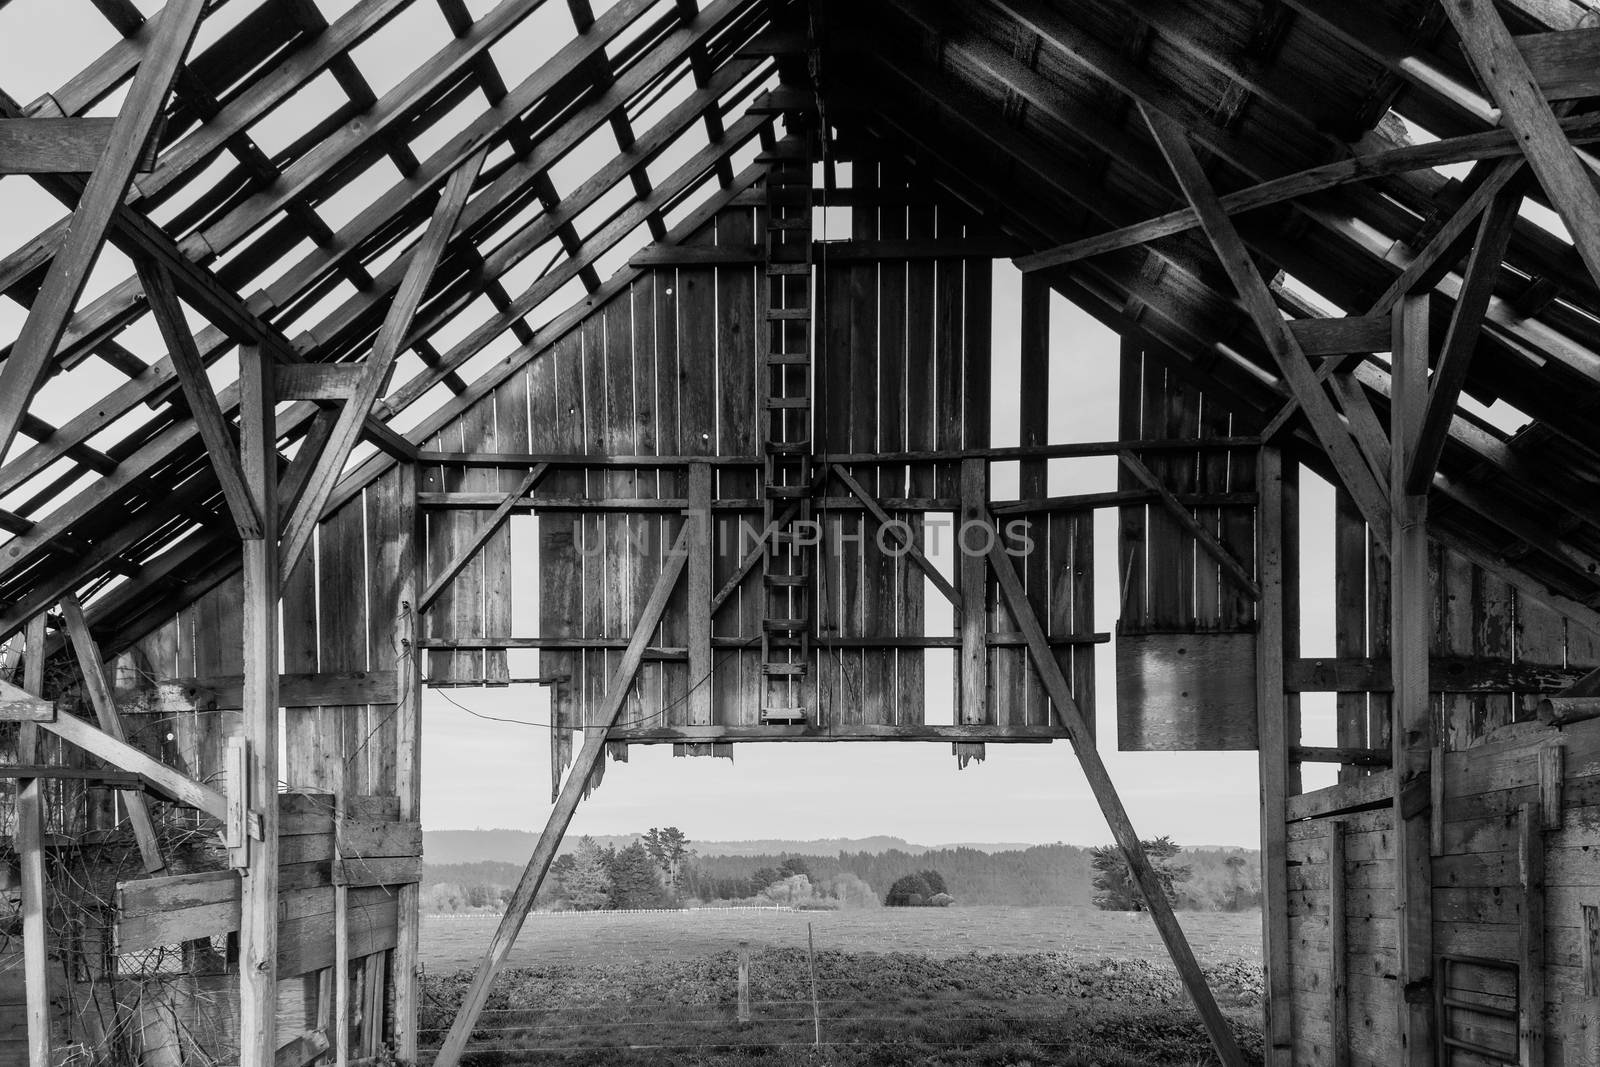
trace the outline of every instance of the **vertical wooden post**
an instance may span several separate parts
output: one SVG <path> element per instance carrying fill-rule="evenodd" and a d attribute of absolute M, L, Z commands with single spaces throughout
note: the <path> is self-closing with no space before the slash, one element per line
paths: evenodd
<path fill-rule="evenodd" d="M 15 843 L 20 862 L 28 1059 L 29 1067 L 51 1067 L 51 1045 L 46 914 L 47 907 L 43 857 L 44 812 L 41 784 L 38 779 L 17 779 Z M 43 696 L 46 620 L 43 613 L 28 622 L 25 639 L 24 689 L 36 696 Z M 28 721 L 18 724 L 18 762 L 39 764 L 38 726 Z"/>
<path fill-rule="evenodd" d="M 1046 445 L 1049 437 L 1050 347 L 1050 295 L 1052 291 L 1039 273 L 1024 273 L 1021 284 L 1019 386 L 1018 408 L 1019 444 L 1024 447 Z M 1026 591 L 1035 610 L 1048 615 L 1051 606 L 1049 565 L 1053 556 L 1045 540 L 1065 528 L 1048 514 L 1028 515 L 1034 548 L 1021 562 Z M 1025 669 L 1026 657 L 1021 657 L 1016 668 L 1022 675 L 1023 708 L 996 708 L 996 723 L 1049 724 L 1048 707 L 1043 693 Z M 1019 497 L 1024 500 L 1048 497 L 1048 460 L 1024 460 L 1019 466 Z M 1077 687 L 1083 679 L 1076 670 L 1072 680 Z"/>
<path fill-rule="evenodd" d="M 273 369 L 269 356 L 256 346 L 243 346 L 239 356 L 241 379 L 241 464 L 266 536 L 243 542 L 243 733 L 249 744 L 250 806 L 260 818 L 263 839 L 250 842 L 249 862 L 241 877 L 240 974 L 240 1067 L 273 1067 L 276 1052 L 277 954 L 279 675 L 278 623 L 279 593 L 277 463 Z"/>
<path fill-rule="evenodd" d="M 1351 1051 L 1349 1026 L 1348 995 L 1347 880 L 1345 858 L 1344 822 L 1335 820 L 1330 822 L 1328 840 L 1329 894 L 1329 935 L 1331 959 L 1329 990 L 1329 1013 L 1332 1053 L 1332 1067 L 1349 1067 Z"/>
<path fill-rule="evenodd" d="M 396 755 L 396 784 L 402 822 L 420 821 L 420 787 L 421 680 L 417 604 L 421 586 L 419 520 L 420 509 L 416 507 L 417 469 L 414 463 L 402 463 L 398 469 L 397 497 L 402 515 L 402 536 L 398 547 L 399 583 L 395 646 L 397 658 Z M 401 886 L 398 897 L 399 923 L 394 960 L 394 1030 L 397 1059 L 413 1064 L 417 1059 L 420 1004 L 419 951 L 419 884 L 411 883 Z"/>
<path fill-rule="evenodd" d="M 1519 814 L 1519 870 L 1522 893 L 1522 923 L 1520 933 L 1518 1020 L 1520 1063 L 1529 1067 L 1544 1067 L 1545 1059 L 1545 865 L 1542 815 L 1538 805 L 1522 804 Z"/>
<path fill-rule="evenodd" d="M 987 694 L 986 594 L 987 576 L 983 555 L 987 547 L 981 539 L 969 545 L 970 532 L 987 524 L 987 462 L 982 459 L 965 459 L 960 466 L 961 507 L 955 537 L 955 549 L 958 585 L 962 603 L 959 622 L 961 639 L 959 681 L 959 721 L 963 724 L 984 724 L 987 720 L 986 698 Z M 991 526 L 986 536 L 996 536 Z"/>
<path fill-rule="evenodd" d="M 812 923 L 808 922 L 808 966 L 814 1027 L 814 1045 L 821 1046 L 820 1015 L 814 953 L 814 937 Z"/>
<path fill-rule="evenodd" d="M 711 612 L 712 582 L 711 514 L 712 472 L 708 463 L 690 463 L 688 473 L 688 508 L 686 520 L 691 530 L 688 544 L 689 558 L 687 563 L 688 693 L 689 723 L 696 726 L 712 725 L 712 688 L 709 679 L 713 669 Z"/>
<path fill-rule="evenodd" d="M 737 1004 L 737 1021 L 741 1023 L 749 1023 L 751 1018 L 749 992 L 750 956 L 749 941 L 739 941 L 738 953 Z"/>
<path fill-rule="evenodd" d="M 1432 991 L 1431 823 L 1428 785 L 1433 737 L 1429 687 L 1430 582 L 1426 528 L 1426 497 L 1404 493 L 1406 475 L 1426 408 L 1428 385 L 1428 297 L 1407 295 L 1393 310 L 1390 500 L 1391 516 L 1391 633 L 1395 854 L 1399 933 L 1399 1017 L 1403 1055 L 1398 1062 L 1409 1067 L 1430 1067 L 1433 1061 L 1434 997 Z"/>
<path fill-rule="evenodd" d="M 348 884 L 339 879 L 335 885 L 334 938 L 335 942 L 334 979 L 334 1019 L 332 1036 L 334 1056 L 336 1067 L 348 1067 L 351 1039 L 350 959 L 348 917 Z M 344 792 L 335 795 L 335 825 L 341 824 L 345 816 Z"/>
<path fill-rule="evenodd" d="M 1284 685 L 1285 628 L 1284 497 L 1283 459 L 1280 451 L 1269 447 L 1258 453 L 1257 580 L 1259 584 L 1257 654 L 1258 750 L 1260 787 L 1261 873 L 1263 896 L 1263 939 L 1268 996 L 1264 1002 L 1267 1066 L 1291 1064 L 1293 1057 L 1287 869 L 1288 709 Z"/>

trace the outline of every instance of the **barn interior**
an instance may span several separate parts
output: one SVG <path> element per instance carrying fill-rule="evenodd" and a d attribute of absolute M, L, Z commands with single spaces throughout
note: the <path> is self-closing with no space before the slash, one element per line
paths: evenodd
<path fill-rule="evenodd" d="M 25 103 L 0 90 L 0 215 L 20 238 L 0 267 L 0 824 L 0 1065 L 457 1063 L 574 810 L 633 744 L 704 758 L 764 742 L 942 742 L 963 765 L 994 745 L 1066 742 L 1128 860 L 1222 1064 L 1244 1064 L 1097 748 L 1259 754 L 1268 1064 L 1600 1064 L 1600 429 L 1599 17 L 1584 0 L 313 0 L 93 0 L 93 32 L 56 34 L 49 0 L 0 0 L 3 33 L 62 59 L 56 87 Z M 421 707 L 424 686 L 546 687 L 552 712 L 550 821 L 449 1033 L 418 1040 Z M 1050 336 L 1050 300 L 1067 299 L 1120 336 L 1117 439 L 1054 439 L 1048 397 L 1084 357 Z M 1332 601 L 1300 604 L 1302 479 L 1334 486 Z M 993 434 L 996 265 L 1020 271 L 1016 426 Z M 1114 634 L 1095 631 L 1093 515 L 1112 508 L 1116 524 Z M 1051 472 L 1073 459 L 1116 460 L 1115 490 L 1053 494 Z M 1308 611 L 1336 631 L 1334 658 L 1299 654 Z M 1305 694 L 1334 694 L 1333 737 L 1304 727 Z M 1115 737 L 1094 729 L 1095 686 L 1116 688 Z M 1110 641 L 1117 677 L 1095 679 L 1095 647 Z M 933 552 L 933 528 L 955 531 L 957 550 Z M 1310 766 L 1334 768 L 1334 784 L 1306 787 Z"/>

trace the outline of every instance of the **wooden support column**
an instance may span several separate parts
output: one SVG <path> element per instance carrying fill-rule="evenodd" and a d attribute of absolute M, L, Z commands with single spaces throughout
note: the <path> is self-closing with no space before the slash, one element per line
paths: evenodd
<path fill-rule="evenodd" d="M 395 628 L 397 688 L 396 715 L 396 788 L 400 803 L 401 822 L 420 822 L 421 732 L 421 680 L 417 594 L 421 586 L 421 549 L 420 510 L 415 503 L 418 481 L 416 463 L 400 464 L 396 492 L 404 521 L 398 555 L 399 579 L 398 598 L 400 609 Z M 420 1001 L 419 946 L 419 882 L 403 884 L 398 895 L 399 925 L 394 956 L 394 1034 L 397 1059 L 409 1063 L 417 1062 Z"/>
<path fill-rule="evenodd" d="M 1329 932 L 1331 967 L 1328 985 L 1332 1067 L 1349 1067 L 1351 1050 L 1349 1027 L 1348 992 L 1347 880 L 1344 823 L 1338 820 L 1330 820 L 1328 836 L 1329 905 Z"/>
<path fill-rule="evenodd" d="M 1545 1063 L 1546 958 L 1545 945 L 1545 867 L 1543 819 L 1538 805 L 1522 804 L 1519 811 L 1519 877 L 1522 894 L 1522 913 L 1519 943 L 1518 1027 L 1520 1063 L 1529 1067 L 1542 1067 Z"/>
<path fill-rule="evenodd" d="M 964 459 L 960 469 L 961 508 L 955 539 L 957 577 L 961 601 L 959 623 L 961 641 L 959 676 L 959 722 L 968 726 L 987 722 L 987 685 L 986 600 L 987 572 L 983 561 L 981 541 L 969 548 L 969 531 L 988 521 L 987 500 L 987 462 L 982 459 Z"/>
<path fill-rule="evenodd" d="M 242 731 L 247 743 L 248 793 L 250 806 L 261 822 L 261 839 L 249 841 L 248 863 L 241 876 L 240 973 L 240 1067 L 270 1067 L 275 1063 L 277 983 L 279 667 L 278 631 L 279 585 L 278 524 L 273 372 L 269 356 L 256 345 L 240 348 L 241 463 L 254 507 L 268 536 L 243 542 L 243 648 Z"/>
<path fill-rule="evenodd" d="M 1406 493 L 1406 479 L 1426 409 L 1428 382 L 1428 297 L 1408 294 L 1393 311 L 1393 393 L 1391 407 L 1391 576 L 1392 764 L 1395 773 L 1394 824 L 1398 916 L 1400 1056 L 1397 1062 L 1408 1067 L 1428 1067 L 1433 1063 L 1434 1027 L 1431 884 L 1430 770 L 1433 739 L 1429 684 L 1431 596 L 1426 525 L 1427 496 Z"/>
<path fill-rule="evenodd" d="M 586 729 L 584 743 L 569 772 L 525 870 L 509 901 L 489 946 L 434 1061 L 434 1067 L 457 1067 L 489 994 L 490 987 L 514 945 L 577 806 L 587 790 L 591 775 L 604 755 L 608 730 L 616 721 L 634 681 L 646 647 L 685 568 L 691 543 L 691 524 L 686 522 L 672 549 L 668 552 L 659 578 L 605 692 L 603 704 Z"/>
<path fill-rule="evenodd" d="M 46 890 L 43 856 L 44 811 L 41 784 L 38 779 L 19 779 L 17 783 L 15 844 L 20 862 L 28 1061 L 29 1067 L 51 1067 L 51 1043 L 46 915 Z M 43 696 L 46 620 L 42 614 L 29 621 L 25 638 L 24 688 L 33 696 Z M 38 749 L 38 726 L 31 722 L 20 722 L 18 729 L 18 761 L 37 765 L 40 761 Z"/>
<path fill-rule="evenodd" d="M 688 470 L 688 508 L 686 522 L 689 532 L 687 572 L 689 723 L 696 726 L 712 725 L 712 686 L 709 680 L 713 669 L 712 646 L 712 532 L 711 509 L 713 475 L 708 463 L 691 463 Z"/>
<path fill-rule="evenodd" d="M 1282 454 L 1269 446 L 1258 453 L 1257 566 L 1258 585 L 1257 690 L 1263 916 L 1263 940 L 1268 994 L 1264 1004 L 1265 1059 L 1268 1067 L 1293 1063 L 1292 997 L 1288 909 L 1286 808 L 1289 768 L 1289 712 L 1284 683 L 1285 639 L 1284 483 Z"/>
<path fill-rule="evenodd" d="M 1218 1006 L 1094 742 L 1093 735 L 1048 642 L 1043 624 L 1029 603 L 1012 560 L 997 536 L 991 540 L 988 555 L 1001 597 L 1020 629 L 1060 725 L 1066 730 L 1089 785 L 1141 891 L 1153 921 L 1202 1020 L 1224 1067 L 1242 1067 L 1245 1061 L 1227 1021 Z"/>

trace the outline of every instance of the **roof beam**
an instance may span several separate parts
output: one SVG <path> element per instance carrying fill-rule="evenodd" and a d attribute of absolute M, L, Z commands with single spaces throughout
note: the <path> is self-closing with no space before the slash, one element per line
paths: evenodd
<path fill-rule="evenodd" d="M 91 174 L 73 214 L 61 248 L 54 259 L 9 358 L 0 372 L 0 457 L 8 451 L 34 393 L 45 378 L 56 349 L 103 244 L 108 229 L 127 192 L 145 146 L 160 115 L 178 68 L 197 31 L 206 0 L 170 0 L 158 37 L 142 61 L 114 126 L 103 158 Z"/>
<path fill-rule="evenodd" d="M 1432 483 L 1479 338 L 1484 317 L 1522 199 L 1521 191 L 1512 186 L 1501 191 L 1483 214 L 1465 272 L 1463 288 L 1455 304 L 1452 317 L 1432 378 L 1406 477 L 1405 492 L 1411 495 L 1424 495 Z"/>
<path fill-rule="evenodd" d="M 1219 200 L 1229 216 L 1385 175 L 1478 160 L 1521 157 L 1521 148 L 1511 130 L 1498 130 L 1366 153 L 1222 195 Z M 1016 266 L 1025 272 L 1067 265 L 1078 260 L 1134 246 L 1197 227 L 1200 223 L 1192 208 L 1185 207 L 1131 226 L 1069 242 L 1015 259 Z M 1574 143 L 1589 143 L 1600 139 L 1600 114 L 1586 114 L 1560 119 L 1561 128 Z"/>
<path fill-rule="evenodd" d="M 427 229 L 409 259 L 405 274 L 354 392 L 346 401 L 327 443 L 310 474 L 309 485 L 286 522 L 278 564 L 282 582 L 286 582 L 314 536 L 323 509 L 373 407 L 388 382 L 408 330 L 469 197 L 488 152 L 487 145 L 476 152 L 450 177 Z"/>
<path fill-rule="evenodd" d="M 1286 326 L 1270 292 L 1196 158 L 1182 127 L 1169 117 L 1141 104 L 1141 111 L 1185 196 L 1190 200 L 1227 273 L 1233 281 L 1286 383 L 1305 411 L 1315 433 L 1338 474 L 1380 541 L 1386 542 L 1389 520 L 1388 496 L 1360 455 L 1294 336 Z"/>
<path fill-rule="evenodd" d="M 244 479 L 236 443 L 223 416 L 205 370 L 205 366 L 183 313 L 170 276 L 163 265 L 152 262 L 139 262 L 137 266 L 152 312 L 166 345 L 185 398 L 241 538 L 247 540 L 263 536 L 262 526 Z"/>
<path fill-rule="evenodd" d="M 93 171 L 105 157 L 115 120 L 99 118 L 28 118 L 24 119 L 0 119 L 0 174 L 69 173 L 88 173 Z M 154 163 L 157 137 L 151 136 L 134 162 L 135 171 L 148 171 Z"/>
<path fill-rule="evenodd" d="M 1529 163 L 1567 229 L 1591 277 L 1600 283 L 1600 190 L 1596 189 L 1594 175 L 1583 165 L 1537 85 L 1533 75 L 1492 2 L 1484 0 L 1440 0 L 1459 35 L 1464 52 L 1501 109 L 1504 124 L 1518 137 Z"/>

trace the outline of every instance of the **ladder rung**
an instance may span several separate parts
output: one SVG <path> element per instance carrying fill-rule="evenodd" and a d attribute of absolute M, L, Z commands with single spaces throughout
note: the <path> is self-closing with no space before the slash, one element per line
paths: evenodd
<path fill-rule="evenodd" d="M 786 633 L 797 634 L 805 631 L 808 625 L 808 620 L 803 618 L 787 618 L 783 619 L 763 619 L 763 629 L 769 633 Z"/>
<path fill-rule="evenodd" d="M 805 708 L 774 708 L 762 707 L 761 718 L 763 724 L 802 724 L 808 721 L 808 715 Z"/>
<path fill-rule="evenodd" d="M 764 488 L 768 497 L 774 499 L 797 499 L 809 495 L 810 491 L 808 486 L 774 485 L 769 485 Z"/>
<path fill-rule="evenodd" d="M 809 588 L 809 574 L 802 573 L 800 574 L 768 574 L 763 577 L 766 583 L 771 586 L 787 588 Z"/>
<path fill-rule="evenodd" d="M 805 663 L 762 663 L 762 674 L 769 676 L 802 677 L 808 673 L 809 665 Z"/>
<path fill-rule="evenodd" d="M 805 639 L 800 637 L 791 637 L 772 635 L 767 638 L 767 646 L 772 649 L 797 649 L 804 650 L 806 643 Z"/>
<path fill-rule="evenodd" d="M 811 444 L 808 439 L 794 441 L 766 441 L 765 448 L 769 453 L 784 455 L 804 455 L 810 452 Z"/>

